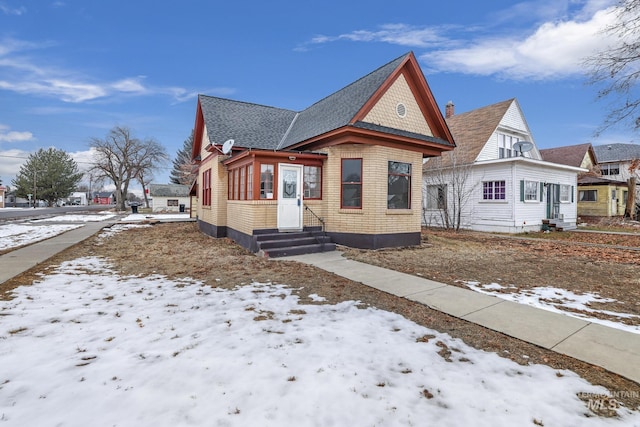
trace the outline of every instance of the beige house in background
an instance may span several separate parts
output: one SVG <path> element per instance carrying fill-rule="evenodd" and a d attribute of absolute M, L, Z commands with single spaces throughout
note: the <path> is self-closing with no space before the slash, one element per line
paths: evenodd
<path fill-rule="evenodd" d="M 361 248 L 419 245 L 421 236 L 421 170 L 423 158 L 436 156 L 455 147 L 453 139 L 414 55 L 411 51 L 301 111 L 295 111 L 202 95 L 198 96 L 192 158 L 198 166 L 198 179 L 191 192 L 197 199 L 195 206 L 199 227 L 204 233 L 216 237 L 229 237 L 250 250 L 271 257 L 334 249 L 336 243 Z"/>
<path fill-rule="evenodd" d="M 578 210 L 579 216 L 598 216 L 607 217 L 624 215 L 626 204 L 628 188 L 628 184 L 623 181 L 615 181 L 596 176 L 583 176 L 578 181 Z"/>
<path fill-rule="evenodd" d="M 5 206 L 5 199 L 6 187 L 0 185 L 0 208 L 4 208 Z"/>

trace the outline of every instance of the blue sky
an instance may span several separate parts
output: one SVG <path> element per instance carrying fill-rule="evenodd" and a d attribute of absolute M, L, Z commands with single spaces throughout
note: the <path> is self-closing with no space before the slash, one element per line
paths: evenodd
<path fill-rule="evenodd" d="M 0 0 L 0 180 L 9 186 L 27 155 L 40 148 L 57 147 L 73 155 L 82 167 L 90 159 L 89 146 L 91 138 L 103 138 L 113 126 L 128 126 L 138 138 L 156 138 L 172 158 L 192 131 L 198 93 L 296 110 L 301 110 L 408 51 L 414 51 L 441 110 L 450 99 L 458 113 L 517 97 L 539 148 L 585 143 L 632 142 L 634 135 L 624 128 L 613 129 L 596 139 L 592 135 L 605 116 L 607 104 L 596 100 L 596 88 L 586 84 L 582 59 L 608 43 L 598 30 L 611 21 L 613 0 L 459 1 L 333 1 L 236 1 L 90 0 Z M 156 174 L 156 183 L 168 183 L 170 163 Z"/>

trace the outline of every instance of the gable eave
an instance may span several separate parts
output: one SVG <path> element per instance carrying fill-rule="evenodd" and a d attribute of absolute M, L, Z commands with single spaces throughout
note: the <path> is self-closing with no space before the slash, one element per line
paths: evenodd
<path fill-rule="evenodd" d="M 413 52 L 409 52 L 404 59 L 379 87 L 374 93 L 352 118 L 349 124 L 353 125 L 359 121 L 363 120 L 371 110 L 381 99 L 389 89 L 398 79 L 403 74 L 425 119 L 435 137 L 439 138 L 454 146 L 456 145 L 453 136 L 440 111 L 434 96 L 420 68 L 416 58 Z"/>

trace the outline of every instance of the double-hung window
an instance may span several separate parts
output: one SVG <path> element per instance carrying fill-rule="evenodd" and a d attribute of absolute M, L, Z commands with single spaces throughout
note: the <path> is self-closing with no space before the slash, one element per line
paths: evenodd
<path fill-rule="evenodd" d="M 211 169 L 208 169 L 203 172 L 202 181 L 202 204 L 205 206 L 211 206 Z"/>
<path fill-rule="evenodd" d="M 439 184 L 437 185 L 428 185 L 426 189 L 426 208 L 429 210 L 441 210 L 446 209 L 447 205 L 447 199 L 446 201 L 447 191 L 447 186 L 444 184 Z"/>
<path fill-rule="evenodd" d="M 350 209 L 362 209 L 362 159 L 342 159 L 341 180 L 341 208 Z"/>
<path fill-rule="evenodd" d="M 387 206 L 388 209 L 410 209 L 411 203 L 411 164 L 402 162 L 388 161 L 388 183 Z"/>

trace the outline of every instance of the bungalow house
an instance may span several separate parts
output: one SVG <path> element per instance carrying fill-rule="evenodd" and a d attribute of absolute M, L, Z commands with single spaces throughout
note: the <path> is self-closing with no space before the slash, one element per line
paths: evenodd
<path fill-rule="evenodd" d="M 579 217 L 590 216 L 607 217 L 624 215 L 626 204 L 628 188 L 627 182 L 608 179 L 603 177 L 589 175 L 578 178 L 578 201 L 577 208 Z"/>
<path fill-rule="evenodd" d="M 152 212 L 185 212 L 190 206 L 190 187 L 186 185 L 172 184 L 149 184 L 149 193 L 152 199 Z"/>
<path fill-rule="evenodd" d="M 94 204 L 109 205 L 114 204 L 114 200 L 115 200 L 113 192 L 96 192 L 95 194 L 94 192 L 93 202 Z"/>
<path fill-rule="evenodd" d="M 472 229 L 480 231 L 509 232 L 537 231 L 548 226 L 564 229 L 575 228 L 577 219 L 576 202 L 577 174 L 588 170 L 579 167 L 547 162 L 542 159 L 518 102 L 515 98 L 456 115 L 452 101 L 446 106 L 446 121 L 456 142 L 456 149 L 438 159 L 428 159 L 423 166 L 424 186 L 424 204 L 423 223 L 428 226 Z"/>
<path fill-rule="evenodd" d="M 297 111 L 202 95 L 198 97 L 195 121 L 192 158 L 198 167 L 197 181 L 191 193 L 197 196 L 197 222 L 204 233 L 216 237 L 229 237 L 250 250 L 270 257 L 322 250 L 335 247 L 335 243 L 362 248 L 377 248 L 419 244 L 421 228 L 421 180 L 419 175 L 424 157 L 433 157 L 454 148 L 454 141 L 413 53 L 409 52 L 301 111 Z"/>
<path fill-rule="evenodd" d="M 632 144 L 616 143 L 596 146 L 594 147 L 601 172 L 603 177 L 616 181 L 628 182 L 628 191 L 632 191 L 633 197 L 632 204 L 635 204 L 635 213 L 632 205 L 631 213 L 632 217 L 640 212 L 640 186 L 637 184 L 640 179 L 640 145 L 636 144 Z M 616 197 L 620 199 L 620 193 L 616 193 Z M 627 204 L 627 196 L 622 196 Z M 624 212 L 619 214 L 623 216 Z"/>
<path fill-rule="evenodd" d="M 578 174 L 578 192 L 577 213 L 579 217 L 590 216 L 601 216 L 610 217 L 624 214 L 626 205 L 627 183 L 601 176 L 601 170 L 593 146 L 589 143 L 540 150 L 542 157 L 546 161 L 584 168 L 589 172 Z M 607 171 L 611 170 L 606 166 Z"/>

